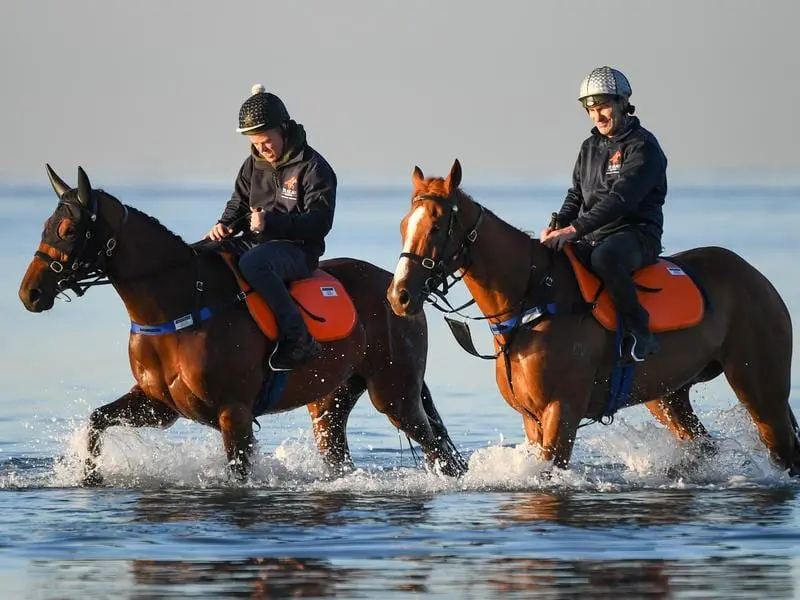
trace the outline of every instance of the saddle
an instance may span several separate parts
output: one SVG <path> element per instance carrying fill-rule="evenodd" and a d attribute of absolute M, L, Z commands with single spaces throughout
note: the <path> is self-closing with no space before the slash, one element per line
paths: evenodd
<path fill-rule="evenodd" d="M 358 320 L 357 313 L 352 299 L 342 283 L 332 275 L 322 269 L 317 268 L 309 278 L 294 281 L 288 284 L 289 291 L 299 308 L 310 334 L 318 341 L 323 342 L 333 341 L 345 338 L 353 331 Z M 238 266 L 239 256 L 251 246 L 245 241 L 236 238 L 222 243 L 207 243 L 202 251 L 213 250 L 222 256 L 234 275 L 242 292 L 246 295 L 245 302 L 251 315 L 263 333 L 273 342 L 279 339 L 279 331 L 275 317 L 265 300 L 254 290 L 242 276 Z"/>
<path fill-rule="evenodd" d="M 688 328 L 698 324 L 703 319 L 705 308 L 705 300 L 703 292 L 689 274 L 676 262 L 664 257 L 659 257 L 656 263 L 637 270 L 634 274 L 638 300 L 650 315 L 649 329 L 653 332 L 666 332 Z M 565 252 L 571 263 L 580 290 L 584 300 L 592 306 L 592 313 L 596 320 L 606 329 L 616 331 L 618 326 L 616 309 L 608 291 L 604 289 L 602 281 L 579 260 L 570 244 L 566 244 Z"/>

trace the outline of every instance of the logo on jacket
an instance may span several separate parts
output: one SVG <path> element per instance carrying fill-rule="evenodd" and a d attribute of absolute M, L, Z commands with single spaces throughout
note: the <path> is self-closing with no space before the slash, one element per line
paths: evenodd
<path fill-rule="evenodd" d="M 281 191 L 281 197 L 289 199 L 296 199 L 298 194 L 297 185 L 298 181 L 296 175 L 288 179 L 283 183 Z"/>
<path fill-rule="evenodd" d="M 620 150 L 617 150 L 609 159 L 606 171 L 606 175 L 614 174 L 618 174 L 620 172 L 622 161 L 622 155 Z"/>

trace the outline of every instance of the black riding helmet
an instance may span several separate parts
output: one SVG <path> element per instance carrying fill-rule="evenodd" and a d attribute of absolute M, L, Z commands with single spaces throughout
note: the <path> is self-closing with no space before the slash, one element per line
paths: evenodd
<path fill-rule="evenodd" d="M 279 97 L 271 93 L 266 92 L 264 86 L 256 83 L 252 88 L 252 94 L 242 105 L 239 112 L 239 126 L 236 131 L 245 135 L 252 135 L 262 133 L 270 129 L 280 127 L 290 120 L 289 114 L 284 104 Z"/>

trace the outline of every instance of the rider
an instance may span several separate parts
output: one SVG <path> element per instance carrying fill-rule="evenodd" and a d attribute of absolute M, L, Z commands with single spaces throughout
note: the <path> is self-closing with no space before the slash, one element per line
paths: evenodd
<path fill-rule="evenodd" d="M 319 354 L 321 346 L 310 334 L 300 313 L 287 288 L 289 282 L 311 276 L 325 248 L 324 238 L 331 229 L 334 217 L 337 178 L 332 168 L 324 158 L 307 144 L 305 131 L 302 125 L 292 120 L 284 104 L 277 95 L 266 92 L 262 84 L 252 86 L 252 94 L 240 107 L 238 132 L 248 137 L 250 144 L 250 153 L 239 171 L 232 195 L 220 219 L 207 234 L 206 238 L 220 240 L 243 231 L 245 238 L 255 244 L 240 257 L 239 265 L 242 275 L 265 300 L 275 315 L 279 331 L 279 340 L 269 359 L 270 369 L 277 371 L 287 371 Z"/>
<path fill-rule="evenodd" d="M 583 142 L 573 171 L 573 183 L 559 212 L 555 229 L 548 228 L 541 232 L 541 243 L 560 251 L 567 242 L 576 241 L 575 252 L 587 262 L 604 283 L 619 310 L 624 336 L 621 363 L 641 362 L 648 354 L 657 352 L 659 344 L 649 328 L 649 315 L 638 300 L 632 274 L 642 266 L 654 263 L 662 249 L 663 215 L 662 209 L 667 191 L 666 167 L 667 159 L 653 134 L 641 126 L 638 118 L 633 116 L 635 107 L 628 102 L 632 92 L 628 79 L 618 70 L 605 66 L 593 69 L 581 84 L 579 99 L 594 124 L 590 137 Z"/>

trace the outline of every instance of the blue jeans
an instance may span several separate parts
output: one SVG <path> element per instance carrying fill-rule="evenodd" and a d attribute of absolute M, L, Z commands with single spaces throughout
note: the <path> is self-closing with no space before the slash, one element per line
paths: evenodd
<path fill-rule="evenodd" d="M 296 245 L 282 241 L 269 241 L 257 245 L 244 253 L 239 259 L 239 267 L 243 276 L 256 291 L 260 293 L 275 315 L 279 331 L 280 338 L 294 342 L 303 341 L 308 335 L 308 330 L 297 306 L 288 291 L 287 284 L 293 281 L 309 277 L 311 273 L 306 256 L 302 249 Z"/>

